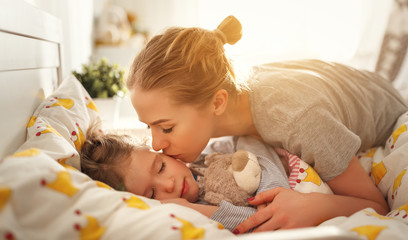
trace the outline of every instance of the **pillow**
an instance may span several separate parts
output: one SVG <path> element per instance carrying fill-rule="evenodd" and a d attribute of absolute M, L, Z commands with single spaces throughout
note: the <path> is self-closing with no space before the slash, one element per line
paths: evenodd
<path fill-rule="evenodd" d="M 70 165 L 80 170 L 79 152 L 85 138 L 85 134 L 91 122 L 100 118 L 98 110 L 90 96 L 77 79 L 72 75 L 66 78 L 53 94 L 40 104 L 28 123 L 27 130 L 27 140 L 20 148 L 20 150 L 31 148 L 38 148 L 53 158 L 61 163 Z"/>
<path fill-rule="evenodd" d="M 235 236 L 220 224 L 191 209 L 173 204 L 162 204 L 158 201 L 129 193 L 114 190 L 105 184 L 91 179 L 80 171 L 79 151 L 84 140 L 84 134 L 92 121 L 99 118 L 98 111 L 89 95 L 75 77 L 71 76 L 63 81 L 57 90 L 40 105 L 33 115 L 27 127 L 27 140 L 15 154 L 6 158 L 0 167 L 0 231 L 6 239 L 132 239 L 136 236 L 141 239 L 219 239 Z"/>
<path fill-rule="evenodd" d="M 194 210 L 173 204 L 162 204 L 158 201 L 124 192 L 114 190 L 102 183 L 92 180 L 84 174 L 72 167 L 65 167 L 58 163 L 44 151 L 35 148 L 31 148 L 16 153 L 6 159 L 0 166 L 0 227 L 0 231 L 5 239 L 135 239 L 198 239 L 221 239 L 233 236 L 228 230 L 222 229 L 221 225 L 207 218 Z"/>

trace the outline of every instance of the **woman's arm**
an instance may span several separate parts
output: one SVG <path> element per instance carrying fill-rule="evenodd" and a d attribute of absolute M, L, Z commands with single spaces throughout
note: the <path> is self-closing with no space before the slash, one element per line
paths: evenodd
<path fill-rule="evenodd" d="M 341 174 L 335 178 L 327 182 L 336 195 L 331 195 L 319 193 L 310 193 L 306 194 L 293 191 L 289 189 L 277 188 L 259 194 L 248 203 L 255 205 L 269 203 L 268 206 L 259 211 L 242 223 L 236 227 L 236 233 L 243 233 L 255 227 L 259 227 L 254 231 L 261 231 L 292 228 L 315 226 L 329 219 L 339 216 L 348 216 L 362 209 L 370 207 L 374 209 L 380 214 L 386 214 L 388 211 L 387 203 L 381 194 L 362 167 L 355 156 L 353 157 L 347 169 Z"/>
<path fill-rule="evenodd" d="M 357 205 L 353 207 L 357 210 L 352 212 L 353 213 L 363 208 L 370 207 L 377 211 L 377 213 L 385 215 L 390 210 L 387 203 L 379 190 L 375 185 L 363 168 L 355 155 L 350 162 L 348 168 L 341 174 L 335 178 L 326 182 L 331 188 L 336 195 L 340 195 L 353 197 L 368 201 L 361 201 L 361 206 Z M 370 206 L 366 206 L 367 203 Z"/>

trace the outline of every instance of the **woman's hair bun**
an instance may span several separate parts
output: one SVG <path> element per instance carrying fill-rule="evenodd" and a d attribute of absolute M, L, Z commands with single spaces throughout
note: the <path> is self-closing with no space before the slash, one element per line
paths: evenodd
<path fill-rule="evenodd" d="M 219 35 L 223 42 L 226 43 L 233 45 L 234 44 L 240 40 L 242 36 L 242 26 L 238 19 L 231 15 L 227 17 L 220 23 L 215 31 L 217 33 L 219 33 Z"/>

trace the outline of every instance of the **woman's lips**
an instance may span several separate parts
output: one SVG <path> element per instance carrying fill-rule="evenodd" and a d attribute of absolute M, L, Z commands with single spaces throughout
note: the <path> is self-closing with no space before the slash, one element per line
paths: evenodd
<path fill-rule="evenodd" d="M 180 197 L 182 198 L 187 194 L 189 189 L 189 185 L 187 181 L 186 182 L 186 178 L 185 180 L 184 178 L 183 185 L 181 192 L 181 196 Z"/>
<path fill-rule="evenodd" d="M 178 154 L 176 155 L 169 155 L 172 157 L 176 159 L 180 159 L 181 155 L 182 154 Z"/>

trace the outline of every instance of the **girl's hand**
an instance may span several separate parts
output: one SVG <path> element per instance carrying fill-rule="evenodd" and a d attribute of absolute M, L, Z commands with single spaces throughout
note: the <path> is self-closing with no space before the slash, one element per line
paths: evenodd
<path fill-rule="evenodd" d="M 326 207 L 329 207 L 325 203 L 323 194 L 315 194 L 317 193 L 307 194 L 297 192 L 293 190 L 278 187 L 261 193 L 257 195 L 252 199 L 249 199 L 249 204 L 257 206 L 266 204 L 267 205 L 260 208 L 256 213 L 237 226 L 233 233 L 244 233 L 253 228 L 257 227 L 254 232 L 266 231 L 267 230 L 288 229 L 293 228 L 315 226 L 321 223 L 325 219 L 323 215 Z M 316 213 L 318 210 L 319 214 Z"/>

